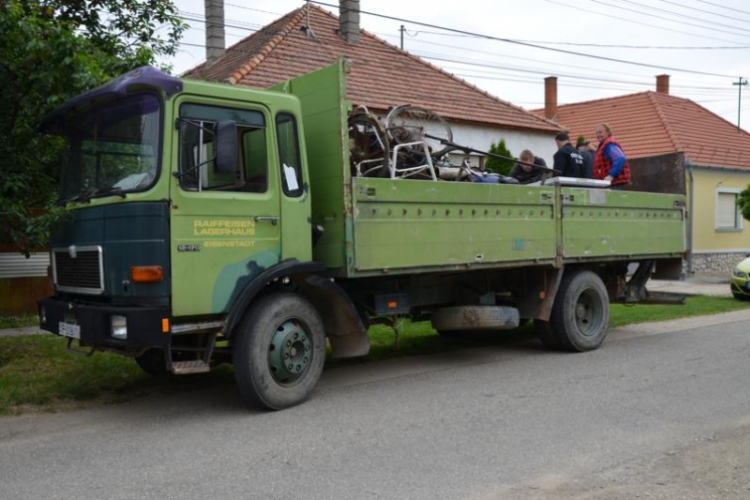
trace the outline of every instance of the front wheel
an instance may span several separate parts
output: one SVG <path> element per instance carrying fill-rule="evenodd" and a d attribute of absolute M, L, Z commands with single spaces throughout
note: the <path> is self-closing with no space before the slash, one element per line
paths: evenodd
<path fill-rule="evenodd" d="M 235 377 L 239 390 L 250 404 L 272 410 L 279 410 L 299 404 L 307 398 L 321 376 L 325 359 L 325 339 L 323 323 L 315 308 L 306 299 L 291 293 L 282 293 L 265 296 L 251 307 L 242 321 L 233 343 L 233 358 Z"/>
<path fill-rule="evenodd" d="M 146 351 L 139 356 L 135 357 L 135 361 L 142 370 L 151 377 L 158 378 L 166 377 L 168 373 L 164 349 L 153 348 Z"/>

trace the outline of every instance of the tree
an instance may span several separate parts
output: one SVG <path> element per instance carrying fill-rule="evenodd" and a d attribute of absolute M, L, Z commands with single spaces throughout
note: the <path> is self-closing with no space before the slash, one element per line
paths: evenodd
<path fill-rule="evenodd" d="M 738 195 L 737 201 L 737 205 L 744 219 L 750 220 L 750 185 Z"/>
<path fill-rule="evenodd" d="M 512 154 L 508 149 L 503 138 L 497 144 L 493 141 L 490 147 L 489 152 L 493 154 L 505 157 L 508 159 L 504 159 L 489 157 L 484 165 L 487 170 L 507 176 L 510 172 L 516 162 Z"/>
<path fill-rule="evenodd" d="M 177 9 L 170 0 L 5 0 L 0 8 L 0 86 L 3 90 L 0 94 L 0 133 L 3 139 L 0 143 L 0 228 L 0 242 L 18 244 L 24 252 L 45 244 L 49 229 L 64 213 L 63 209 L 55 206 L 59 166 L 63 160 L 64 146 L 58 138 L 39 135 L 37 126 L 44 115 L 71 97 L 96 86 L 125 71 L 155 62 L 158 56 L 175 55 L 179 40 L 186 26 L 177 16 Z"/>

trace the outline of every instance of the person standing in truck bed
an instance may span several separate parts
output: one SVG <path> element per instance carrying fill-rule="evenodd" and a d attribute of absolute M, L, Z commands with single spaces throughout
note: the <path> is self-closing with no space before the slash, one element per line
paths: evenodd
<path fill-rule="evenodd" d="M 566 177 L 585 177 L 584 170 L 584 158 L 571 144 L 569 136 L 567 132 L 559 132 L 555 137 L 555 139 L 558 149 L 553 158 L 554 160 L 553 168 L 561 173 L 560 175 Z"/>
<path fill-rule="evenodd" d="M 590 142 L 586 140 L 583 136 L 578 138 L 576 148 L 583 157 L 584 161 L 583 172 L 583 177 L 591 179 L 593 178 L 593 172 L 594 150 L 590 146 Z"/>
<path fill-rule="evenodd" d="M 611 128 L 605 123 L 601 123 L 595 129 L 595 134 L 599 143 L 594 159 L 593 172 L 594 179 L 601 179 L 610 181 L 612 189 L 621 189 L 631 182 L 631 171 L 626 157 L 622 149 L 612 136 Z"/>

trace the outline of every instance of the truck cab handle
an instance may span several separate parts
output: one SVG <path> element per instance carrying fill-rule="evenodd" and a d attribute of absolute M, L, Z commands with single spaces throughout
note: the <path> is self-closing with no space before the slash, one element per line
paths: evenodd
<path fill-rule="evenodd" d="M 277 216 L 255 216 L 254 219 L 257 222 L 265 221 L 269 221 L 273 224 L 271 225 L 275 225 L 278 223 L 279 217 Z"/>

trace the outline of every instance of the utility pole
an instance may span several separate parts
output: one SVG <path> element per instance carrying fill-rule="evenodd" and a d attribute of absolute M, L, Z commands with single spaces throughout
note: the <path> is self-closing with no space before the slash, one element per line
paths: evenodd
<path fill-rule="evenodd" d="M 402 25 L 400 27 L 400 48 L 403 52 L 404 48 L 404 37 L 405 27 L 406 26 Z"/>
<path fill-rule="evenodd" d="M 739 77 L 738 82 L 733 82 L 733 85 L 737 85 L 739 93 L 738 112 L 738 122 L 737 124 L 738 134 L 741 130 L 740 126 L 741 108 L 741 91 L 742 87 L 748 85 L 748 81 L 743 79 L 742 77 Z"/>

